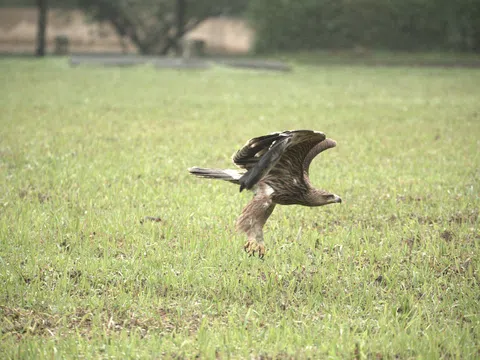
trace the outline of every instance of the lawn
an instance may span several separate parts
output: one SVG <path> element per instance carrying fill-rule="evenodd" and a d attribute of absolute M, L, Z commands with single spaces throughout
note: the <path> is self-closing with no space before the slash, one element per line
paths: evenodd
<path fill-rule="evenodd" d="M 353 358 L 357 359 L 476 358 L 480 355 L 480 139 L 480 69 L 419 67 L 310 66 L 297 64 L 291 74 L 218 68 L 202 71 L 158 70 L 149 66 L 119 68 L 69 67 L 65 59 L 34 60 L 9 58 L 0 60 L 0 349 L 3 358 L 195 358 Z M 243 253 L 244 236 L 234 231 L 235 219 L 252 195 L 229 183 L 193 178 L 186 170 L 191 166 L 231 168 L 230 155 L 250 138 L 281 129 L 318 129 L 337 141 L 337 147 L 321 154 L 311 165 L 312 183 L 341 196 L 344 203 L 320 208 L 278 206 L 265 226 L 266 255 L 263 261 Z M 145 216 L 159 217 L 161 221 L 144 221 Z"/>

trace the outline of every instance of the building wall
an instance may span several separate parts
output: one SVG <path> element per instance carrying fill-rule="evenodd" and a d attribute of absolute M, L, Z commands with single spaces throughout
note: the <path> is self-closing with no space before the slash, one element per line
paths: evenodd
<path fill-rule="evenodd" d="M 48 12 L 47 25 L 47 52 L 53 52 L 55 39 L 58 36 L 68 36 L 70 52 L 137 53 L 136 47 L 126 38 L 121 39 L 108 23 L 91 22 L 81 10 L 62 10 L 52 9 Z M 247 53 L 252 47 L 254 33 L 244 20 L 226 17 L 208 18 L 185 36 L 190 39 L 197 39 L 205 41 L 207 52 L 222 53 Z M 1 8 L 0 13 L 0 52 L 23 53 L 34 52 L 37 27 L 37 8 Z"/>
<path fill-rule="evenodd" d="M 185 36 L 188 39 L 196 39 L 205 41 L 207 51 L 215 53 L 233 53 L 242 54 L 247 53 L 252 49 L 254 38 L 254 33 L 245 20 L 228 17 L 218 17 L 208 19 L 200 24 Z"/>

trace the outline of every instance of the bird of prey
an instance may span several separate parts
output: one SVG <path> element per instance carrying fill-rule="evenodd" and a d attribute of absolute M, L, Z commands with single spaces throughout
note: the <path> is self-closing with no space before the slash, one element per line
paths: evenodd
<path fill-rule="evenodd" d="M 257 251 L 259 257 L 264 258 L 265 248 L 263 236 L 263 227 L 276 205 L 291 205 L 296 204 L 311 207 L 343 202 L 340 197 L 324 190 L 314 188 L 311 184 L 309 177 L 309 166 L 314 157 L 325 150 L 336 146 L 336 141 L 327 138 L 323 132 L 308 130 L 292 130 L 273 133 L 251 139 L 239 150 L 232 157 L 233 163 L 244 170 L 214 169 L 194 167 L 188 169 L 191 174 L 199 177 L 225 180 L 240 186 L 240 191 L 245 189 L 254 191 L 254 198 L 246 205 L 236 223 L 236 229 L 247 234 L 247 241 L 244 246 L 245 250 L 253 256 Z"/>

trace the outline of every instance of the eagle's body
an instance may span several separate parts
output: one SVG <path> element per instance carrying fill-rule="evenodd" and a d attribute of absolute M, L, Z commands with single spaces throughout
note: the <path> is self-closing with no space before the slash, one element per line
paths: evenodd
<path fill-rule="evenodd" d="M 195 167 L 188 169 L 192 174 L 201 177 L 225 180 L 240 185 L 240 192 L 244 189 L 254 190 L 255 195 L 243 210 L 236 224 L 238 230 L 246 233 L 248 239 L 244 249 L 252 254 L 258 251 L 259 256 L 263 258 L 265 251 L 263 236 L 263 226 L 273 211 L 276 204 L 287 205 L 319 206 L 341 202 L 341 198 L 324 190 L 313 188 L 310 182 L 308 174 L 309 166 L 314 157 L 324 150 L 337 146 L 333 139 L 327 139 L 322 132 L 308 130 L 295 130 L 274 133 L 249 140 L 243 147 L 234 154 L 232 159 L 234 164 L 245 170 L 243 172 L 236 170 L 208 169 Z"/>

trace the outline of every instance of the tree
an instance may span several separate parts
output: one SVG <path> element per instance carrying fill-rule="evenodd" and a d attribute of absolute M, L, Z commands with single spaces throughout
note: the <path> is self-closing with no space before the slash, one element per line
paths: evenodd
<path fill-rule="evenodd" d="M 441 49 L 464 50 L 480 52 L 480 0 L 357 0 L 281 0 L 251 0 L 249 7 L 249 14 L 256 31 L 258 51 L 285 50 L 302 50 L 342 48 L 352 48 L 358 45 L 362 46 L 395 50 L 422 50 Z"/>
<path fill-rule="evenodd" d="M 135 45 L 142 54 L 165 54 L 173 48 L 179 49 L 179 41 L 183 35 L 208 17 L 221 14 L 238 13 L 246 8 L 248 0 L 77 0 L 77 5 L 91 15 L 93 19 L 109 22 L 121 37 L 128 37 Z"/>
<path fill-rule="evenodd" d="M 38 15 L 37 36 L 36 56 L 41 57 L 45 56 L 46 40 L 46 32 L 47 20 L 48 0 L 37 0 Z"/>
<path fill-rule="evenodd" d="M 186 1 L 184 0 L 176 0 L 176 35 L 175 39 L 176 47 L 176 51 L 177 55 L 181 55 L 181 46 L 179 46 L 180 41 L 182 36 L 183 36 L 185 29 L 185 25 L 186 5 Z"/>

